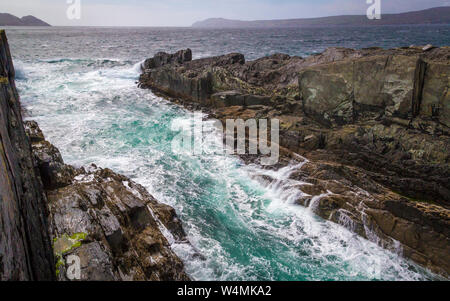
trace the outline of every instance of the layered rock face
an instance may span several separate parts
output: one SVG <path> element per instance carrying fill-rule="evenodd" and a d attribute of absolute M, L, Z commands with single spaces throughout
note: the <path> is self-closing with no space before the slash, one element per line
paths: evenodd
<path fill-rule="evenodd" d="M 333 151 L 341 162 L 355 164 L 369 171 L 374 179 L 409 197 L 436 202 L 443 205 L 449 205 L 450 195 L 450 156 L 448 150 L 450 146 L 449 110 L 450 100 L 448 92 L 450 80 L 450 48 L 433 49 L 424 53 L 416 48 L 391 51 L 374 51 L 371 55 L 360 58 L 319 65 L 299 71 L 299 84 L 303 113 L 329 128 L 325 135 L 325 148 Z"/>
<path fill-rule="evenodd" d="M 146 68 L 140 78 L 140 86 L 162 93 L 191 108 L 208 110 L 212 116 L 221 119 L 277 118 L 281 122 L 280 141 L 283 157 L 279 166 L 298 161 L 303 163 L 293 178 L 310 183 L 301 188 L 305 195 L 297 203 L 309 207 L 322 217 L 336 222 L 365 237 L 416 261 L 422 265 L 445 275 L 450 272 L 450 167 L 449 89 L 450 83 L 450 48 L 410 47 L 387 50 L 376 48 L 357 50 L 341 48 L 330 48 L 323 53 L 305 58 L 277 54 L 249 62 L 240 53 L 191 61 L 176 60 L 156 67 Z M 259 161 L 247 155 L 246 160 Z M 298 160 L 298 154 L 307 158 Z"/>
<path fill-rule="evenodd" d="M 0 31 L 0 280 L 55 280 L 55 273 L 54 262 L 47 222 L 48 211 L 46 198 L 39 175 L 35 169 L 33 163 L 30 144 L 23 128 L 20 104 L 14 81 L 14 70 L 5 33 L 4 31 Z"/>
<path fill-rule="evenodd" d="M 171 249 L 169 242 L 188 243 L 180 221 L 177 217 L 174 209 L 158 202 L 141 186 L 127 178 L 112 171 L 94 166 L 78 169 L 65 164 L 58 149 L 48 142 L 35 122 L 27 122 L 23 125 L 19 97 L 14 84 L 14 70 L 4 30 L 0 32 L 0 280 L 72 280 L 76 279 L 85 280 L 189 280 L 182 262 Z M 73 258 L 79 258 L 80 268 L 79 273 L 71 274 L 70 267 L 77 262 Z"/>

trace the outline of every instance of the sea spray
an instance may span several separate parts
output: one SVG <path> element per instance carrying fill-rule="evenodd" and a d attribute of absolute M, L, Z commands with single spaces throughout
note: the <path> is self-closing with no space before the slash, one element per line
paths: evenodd
<path fill-rule="evenodd" d="M 23 80 L 26 79 L 25 70 L 25 66 L 23 62 L 16 60 L 13 63 L 15 71 L 15 78 L 19 80 Z"/>

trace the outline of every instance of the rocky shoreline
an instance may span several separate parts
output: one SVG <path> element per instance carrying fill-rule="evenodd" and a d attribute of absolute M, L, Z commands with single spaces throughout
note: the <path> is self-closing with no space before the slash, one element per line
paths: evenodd
<path fill-rule="evenodd" d="M 142 187 L 131 180 L 110 170 L 93 166 L 78 169 L 64 163 L 59 150 L 45 139 L 36 122 L 23 123 L 19 98 L 14 81 L 15 73 L 5 32 L 0 30 L 0 206 L 0 280 L 68 280 L 66 270 L 70 264 L 67 259 L 75 254 L 80 260 L 80 280 L 124 281 L 129 280 L 187 281 L 189 277 L 184 270 L 183 263 L 172 250 L 168 239 L 181 243 L 189 243 L 174 209 L 159 202 Z"/>
<path fill-rule="evenodd" d="M 309 207 L 320 216 L 345 226 L 352 231 L 433 271 L 448 277 L 450 270 L 450 171 L 450 47 L 412 47 L 386 50 L 379 48 L 357 50 L 341 48 L 331 48 L 320 54 L 304 58 L 277 54 L 246 63 L 243 54 L 235 53 L 216 57 L 193 60 L 189 49 L 172 54 L 160 53 L 145 61 L 139 83 L 140 88 L 148 88 L 190 109 L 206 111 L 223 122 L 227 119 L 280 119 L 280 141 L 282 157 L 277 168 L 287 164 L 303 163 L 291 177 L 308 183 L 299 188 L 305 193 L 296 203 Z M 245 156 L 247 162 L 258 162 L 258 158 Z M 270 182 L 278 180 L 265 177 L 261 181 Z"/>
<path fill-rule="evenodd" d="M 202 110 L 223 121 L 227 119 L 276 118 L 281 122 L 281 161 L 272 169 L 290 165 L 299 166 L 289 177 L 303 182 L 298 188 L 304 193 L 295 203 L 308 207 L 318 215 L 343 226 L 357 234 L 448 278 L 450 273 L 450 127 L 450 47 L 436 48 L 429 46 L 385 50 L 378 48 L 357 50 L 332 47 L 321 54 L 305 58 L 278 54 L 248 62 L 238 53 L 193 61 L 190 49 L 173 54 L 159 53 L 145 62 L 139 84 L 193 110 Z M 180 222 L 173 208 L 160 203 L 141 186 L 126 177 L 96 166 L 78 168 L 65 164 L 58 149 L 46 140 L 37 123 L 31 121 L 23 122 L 19 98 L 14 81 L 14 69 L 5 32 L 0 30 L 0 246 L 0 280 L 67 280 L 68 258 L 77 255 L 81 265 L 81 280 L 189 280 L 182 262 L 171 249 L 169 240 L 189 244 Z M 279 180 L 264 175 L 255 179 L 268 184 Z M 248 163 L 259 163 L 260 156 L 241 156 Z"/>

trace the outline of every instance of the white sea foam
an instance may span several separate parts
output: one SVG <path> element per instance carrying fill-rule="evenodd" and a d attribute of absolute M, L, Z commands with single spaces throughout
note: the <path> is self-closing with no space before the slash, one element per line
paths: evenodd
<path fill-rule="evenodd" d="M 22 61 L 15 60 L 13 63 L 15 71 L 15 78 L 19 80 L 26 79 L 25 66 Z"/>
<path fill-rule="evenodd" d="M 145 60 L 143 60 L 139 62 L 134 65 L 133 65 L 132 69 L 136 74 L 140 74 L 142 71 L 144 64 Z"/>
<path fill-rule="evenodd" d="M 196 156 L 189 153 L 179 155 L 171 153 L 171 121 L 186 123 L 190 120 L 191 114 L 144 90 L 138 89 L 135 83 L 142 63 L 105 62 L 92 66 L 82 61 L 60 59 L 27 65 L 27 80 L 18 82 L 23 103 L 31 112 L 31 118 L 37 120 L 49 140 L 60 148 L 66 162 L 77 165 L 95 164 L 125 174 L 148 189 L 158 200 L 175 207 L 182 220 L 192 246 L 176 242 L 165 229 L 161 229 L 171 243 L 174 250 L 184 261 L 188 272 L 195 280 L 288 280 L 299 279 L 306 280 L 329 279 L 339 280 L 360 279 L 395 279 L 414 280 L 421 279 L 427 274 L 395 254 L 382 249 L 372 242 L 358 237 L 342 226 L 324 221 L 313 214 L 310 209 L 295 205 L 295 200 L 305 195 L 298 187 L 305 182 L 291 179 L 291 175 L 308 161 L 300 156 L 298 162 L 279 170 L 266 170 L 254 165 L 245 166 L 237 157 L 215 154 Z M 214 139 L 214 132 L 210 131 L 208 139 Z M 204 257 L 195 256 L 199 251 Z M 105 68 L 106 63 L 115 66 Z"/>

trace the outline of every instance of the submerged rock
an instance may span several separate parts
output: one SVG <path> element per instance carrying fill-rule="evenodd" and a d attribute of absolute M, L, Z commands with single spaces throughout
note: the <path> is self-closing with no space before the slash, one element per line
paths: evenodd
<path fill-rule="evenodd" d="M 359 50 L 340 48 L 331 48 L 322 53 L 305 58 L 276 54 L 247 63 L 242 55 L 233 54 L 144 69 L 138 85 L 171 96 L 171 100 L 207 110 L 224 123 L 226 119 L 275 118 L 280 120 L 280 142 L 282 158 L 279 165 L 283 166 L 299 154 L 310 160 L 297 174 L 297 179 L 313 184 L 300 188 L 312 192 L 297 201 L 300 205 L 310 206 L 320 216 L 338 223 L 386 248 L 394 250 L 424 266 L 445 275 L 450 274 L 450 259 L 446 255 L 450 250 L 450 153 L 449 93 L 450 77 L 450 48 L 408 47 L 397 49 L 370 48 Z M 243 156 L 244 161 L 258 162 L 254 158 Z"/>

